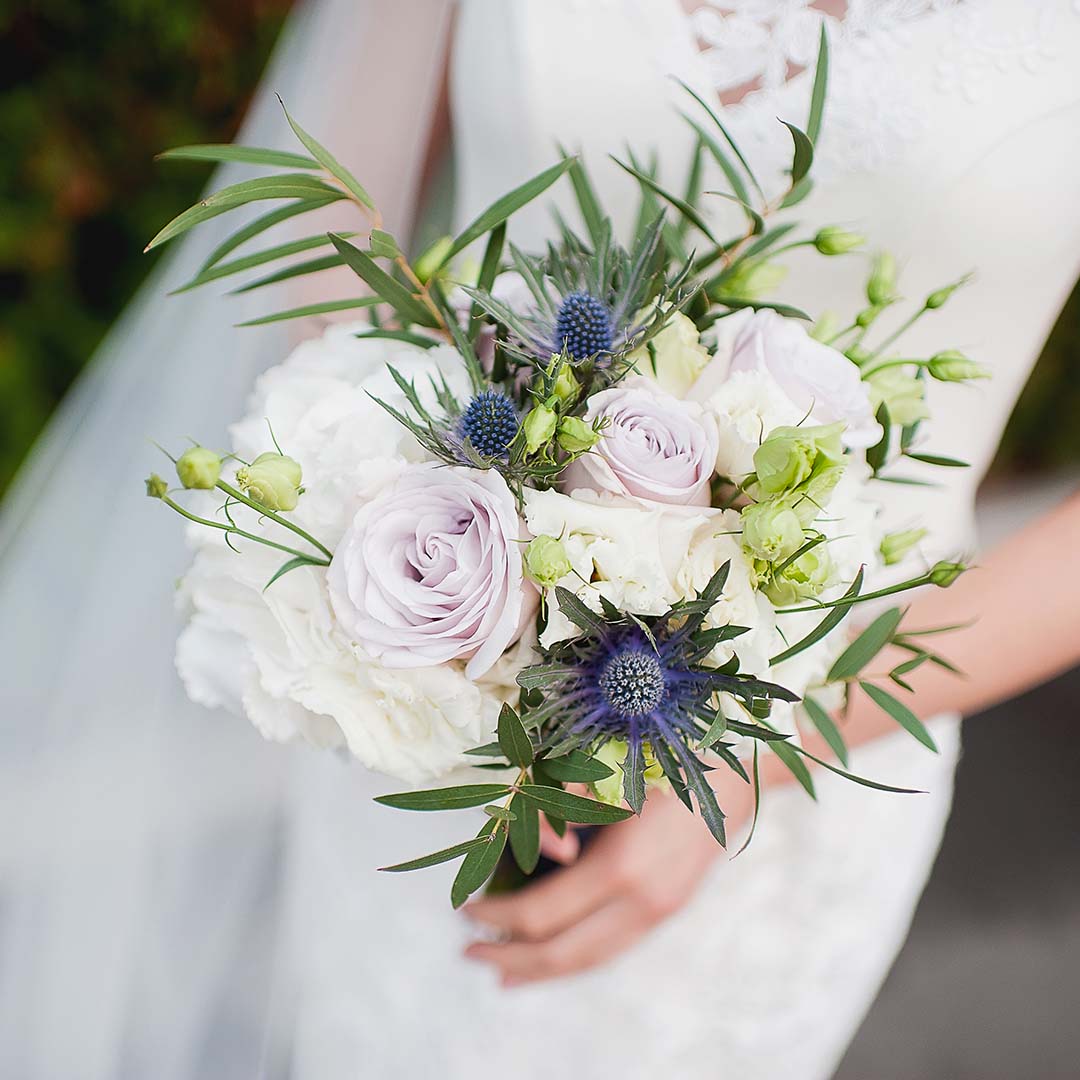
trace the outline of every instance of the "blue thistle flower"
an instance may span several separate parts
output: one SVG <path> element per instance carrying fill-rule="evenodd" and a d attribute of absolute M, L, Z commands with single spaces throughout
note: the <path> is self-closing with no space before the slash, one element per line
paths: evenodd
<path fill-rule="evenodd" d="M 564 297 L 559 305 L 554 328 L 554 340 L 560 346 L 555 352 L 565 351 L 574 360 L 580 361 L 610 351 L 615 337 L 611 312 L 605 302 L 585 291 L 574 291 Z"/>
<path fill-rule="evenodd" d="M 707 747 L 742 773 L 742 767 L 714 731 L 723 730 L 767 741 L 787 738 L 768 727 L 721 717 L 715 696 L 722 691 L 741 699 L 755 717 L 766 716 L 772 700 L 796 701 L 798 697 L 782 687 L 739 672 L 738 657 L 719 669 L 702 664 L 718 643 L 747 633 L 747 627 L 704 628 L 704 619 L 721 595 L 729 567 L 726 563 L 696 599 L 677 604 L 662 616 L 645 618 L 624 614 L 603 600 L 603 616 L 593 613 L 578 597 L 563 588 L 555 590 L 559 607 L 584 633 L 543 653 L 543 662 L 523 670 L 517 681 L 526 692 L 540 691 L 544 699 L 527 714 L 543 734 L 542 747 L 556 754 L 571 749 L 590 751 L 611 739 L 623 740 L 629 747 L 623 768 L 625 800 L 638 813 L 645 799 L 645 744 L 688 808 L 691 791 L 708 826 L 721 844 L 725 843 L 723 817 L 697 753 Z"/>
<path fill-rule="evenodd" d="M 493 388 L 488 388 L 475 395 L 461 414 L 458 425 L 460 438 L 470 444 L 482 456 L 490 459 L 507 458 L 508 448 L 517 433 L 519 425 L 517 409 L 513 401 L 505 394 Z"/>

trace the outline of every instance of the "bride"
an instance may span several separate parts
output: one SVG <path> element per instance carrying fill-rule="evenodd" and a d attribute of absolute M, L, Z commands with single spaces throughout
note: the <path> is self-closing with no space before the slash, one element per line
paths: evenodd
<path fill-rule="evenodd" d="M 0 783 L 0 1074 L 16 1078 L 367 1077 L 527 1078 L 568 1073 L 813 1080 L 831 1075 L 900 947 L 946 823 L 959 745 L 959 720 L 1080 660 L 1080 604 L 1070 576 L 1038 590 L 1028 586 L 1080 542 L 1080 501 L 1074 499 L 980 558 L 981 570 L 913 602 L 912 625 L 979 621 L 949 638 L 950 657 L 971 676 L 959 681 L 918 669 L 918 700 L 942 753 L 935 757 L 857 703 L 846 727 L 856 772 L 927 791 L 922 797 L 889 797 L 820 775 L 816 804 L 766 768 L 765 809 L 754 844 L 734 863 L 720 857 L 694 817 L 656 797 L 642 818 L 609 828 L 584 852 L 552 842 L 550 853 L 568 865 L 514 896 L 475 901 L 466 920 L 449 909 L 439 870 L 388 880 L 373 872 L 420 838 L 414 821 L 371 804 L 381 782 L 329 754 L 264 745 L 248 726 L 186 704 L 170 664 L 175 632 L 164 584 L 185 562 L 173 530 L 135 494 L 146 458 L 144 432 L 179 441 L 181 418 L 198 417 L 200 437 L 221 440 L 257 370 L 281 359 L 290 343 L 280 328 L 234 331 L 229 325 L 267 310 L 265 299 L 164 298 L 214 244 L 213 230 L 191 239 L 143 291 L 51 425 L 5 505 L 0 543 L 4 717 Z M 300 8 L 266 84 L 366 182 L 398 236 L 407 233 L 445 128 L 453 132 L 456 220 L 467 220 L 508 188 L 552 162 L 556 140 L 582 148 L 617 222 L 633 214 L 634 190 L 604 158 L 628 143 L 679 169 L 690 153 L 673 74 L 716 99 L 759 175 L 779 184 L 789 145 L 776 117 L 804 118 L 819 25 L 827 23 L 834 59 L 815 190 L 805 216 L 854 227 L 900 257 L 903 290 L 913 299 L 977 266 L 979 280 L 908 337 L 912 349 L 948 341 L 992 367 L 994 380 L 976 390 L 933 383 L 931 404 L 943 442 L 973 464 L 933 492 L 933 558 L 974 548 L 973 498 L 1015 399 L 1080 268 L 1080 217 L 1073 191 L 1080 168 L 1080 10 L 1066 0 L 728 0 L 680 5 L 673 0 L 318 0 Z M 785 290 L 814 312 L 856 301 L 865 270 L 860 259 L 836 260 L 827 286 L 796 254 Z M 278 107 L 267 92 L 255 106 L 242 141 L 286 144 Z M 532 207 L 515 222 L 524 247 L 545 239 L 549 209 Z M 903 488 L 881 488 L 889 528 L 911 522 Z M 750 811 L 736 786 L 721 799 L 735 823 Z"/>

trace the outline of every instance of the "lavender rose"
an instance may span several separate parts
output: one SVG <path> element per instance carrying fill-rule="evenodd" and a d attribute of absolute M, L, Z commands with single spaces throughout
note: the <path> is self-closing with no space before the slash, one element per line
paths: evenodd
<path fill-rule="evenodd" d="M 465 674 L 474 679 L 486 673 L 518 635 L 532 609 L 536 592 L 523 580 L 519 521 L 515 501 L 503 478 L 496 472 L 422 464 L 408 468 L 393 488 L 361 508 L 342 538 L 328 572 L 328 585 L 335 614 L 345 633 L 388 667 L 420 667 L 470 656 Z"/>
<path fill-rule="evenodd" d="M 717 433 L 715 421 L 696 404 L 685 402 L 658 390 L 654 385 L 629 384 L 596 393 L 590 399 L 583 419 L 590 424 L 599 419 L 608 421 L 594 450 L 573 462 L 564 475 L 564 490 L 586 488 L 663 503 L 681 505 L 709 505 L 710 483 L 717 454 Z"/>
<path fill-rule="evenodd" d="M 744 372 L 770 376 L 798 411 L 811 414 L 815 422 L 821 424 L 842 421 L 847 425 L 842 440 L 847 447 L 862 449 L 875 445 L 881 436 L 881 428 L 876 422 L 868 391 L 855 364 L 838 351 L 811 338 L 798 321 L 764 309 L 755 312 L 745 311 L 732 314 L 718 324 L 718 347 L 716 356 L 691 390 L 689 395 L 693 400 L 705 401 L 731 376 Z M 730 363 L 725 367 L 723 360 L 725 351 L 730 355 Z"/>

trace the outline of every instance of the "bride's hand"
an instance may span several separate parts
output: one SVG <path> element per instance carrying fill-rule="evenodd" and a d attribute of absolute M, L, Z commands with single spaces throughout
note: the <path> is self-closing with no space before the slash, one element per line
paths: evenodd
<path fill-rule="evenodd" d="M 714 859 L 725 854 L 697 814 L 691 815 L 672 793 L 650 790 L 642 816 L 600 828 L 596 838 L 573 863 L 514 893 L 478 899 L 464 909 L 471 918 L 506 937 L 499 943 L 475 942 L 466 949 L 466 957 L 494 964 L 505 987 L 576 973 L 600 964 L 629 947 L 651 928 L 677 911 L 688 901 Z M 727 814 L 728 835 L 735 842 L 753 807 L 749 786 L 740 781 L 723 792 L 720 800 Z M 564 851 L 551 851 L 554 856 L 572 857 L 573 841 Z"/>

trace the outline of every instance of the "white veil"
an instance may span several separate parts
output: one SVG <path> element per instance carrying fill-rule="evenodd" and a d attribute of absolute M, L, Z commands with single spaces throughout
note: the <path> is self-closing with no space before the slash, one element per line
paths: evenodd
<path fill-rule="evenodd" d="M 163 464 L 147 437 L 175 447 L 189 434 L 219 445 L 259 370 L 283 358 L 296 331 L 289 324 L 234 331 L 234 322 L 291 305 L 262 291 L 225 301 L 211 292 L 164 295 L 190 275 L 233 222 L 222 218 L 196 232 L 153 274 L 53 418 L 2 509 L 0 536 L 0 1076 L 23 1079 L 280 1075 L 288 1048 L 274 1045 L 267 1027 L 274 948 L 275 887 L 282 862 L 281 798 L 292 755 L 265 744 L 247 725 L 187 704 L 171 663 L 176 629 L 170 591 L 185 562 L 180 522 L 141 494 L 143 476 Z M 279 91 L 297 117 L 363 177 L 392 228 L 407 236 L 445 54 L 450 0 L 313 0 L 294 14 L 240 137 L 248 144 L 293 147 L 273 92 Z M 229 168 L 214 178 L 214 187 L 236 177 Z"/>

